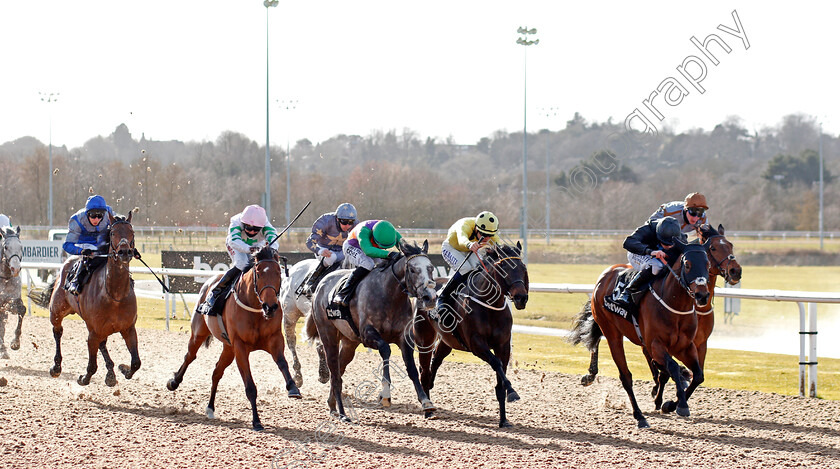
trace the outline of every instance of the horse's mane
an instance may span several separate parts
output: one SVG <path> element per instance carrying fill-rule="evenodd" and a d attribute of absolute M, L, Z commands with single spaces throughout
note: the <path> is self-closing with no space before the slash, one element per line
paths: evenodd
<path fill-rule="evenodd" d="M 258 251 L 255 257 L 256 261 L 260 261 L 273 259 L 277 251 L 269 245 L 267 245 Z"/>
<path fill-rule="evenodd" d="M 2 229 L 2 234 L 5 238 L 5 236 L 17 237 L 18 235 L 16 231 L 13 227 L 9 226 L 8 227 L 4 227 L 0 228 L 1 231 Z"/>
<path fill-rule="evenodd" d="M 401 251 L 407 256 L 411 256 L 416 255 L 424 253 L 423 252 L 421 247 L 417 245 L 416 240 L 413 245 L 406 242 L 402 244 Z"/>
<path fill-rule="evenodd" d="M 509 257 L 520 257 L 520 251 L 514 246 L 506 244 L 497 244 L 492 246 L 487 247 L 485 253 L 491 256 L 496 258 Z"/>
<path fill-rule="evenodd" d="M 701 234 L 704 239 L 708 239 L 710 237 L 719 235 L 719 232 L 715 229 L 709 224 L 704 224 L 700 226 L 700 230 Z"/>

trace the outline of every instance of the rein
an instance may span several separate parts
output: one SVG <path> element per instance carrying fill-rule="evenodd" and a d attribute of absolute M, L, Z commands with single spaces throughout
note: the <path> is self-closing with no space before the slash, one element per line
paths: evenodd
<path fill-rule="evenodd" d="M 400 285 L 401 291 L 410 297 L 418 298 L 417 289 L 415 285 L 415 290 L 413 293 L 408 290 L 407 282 L 408 272 L 408 263 L 413 259 L 417 257 L 427 257 L 426 254 L 422 253 L 404 257 L 405 260 L 403 272 L 403 278 L 401 280 L 394 269 L 396 262 L 390 262 L 390 270 L 395 279 L 398 283 Z M 413 285 L 413 281 L 411 284 Z"/>
<path fill-rule="evenodd" d="M 237 305 L 248 311 L 261 313 L 264 303 L 261 298 L 261 295 L 263 291 L 269 288 L 275 291 L 275 295 L 279 295 L 278 289 L 272 285 L 265 285 L 262 289 L 257 290 L 258 279 L 257 268 L 261 263 L 266 262 L 278 262 L 272 259 L 265 259 L 256 263 L 252 269 L 253 275 L 253 290 L 260 304 L 260 308 L 254 308 L 243 303 L 238 296 L 236 287 L 233 289 L 234 299 Z"/>
<path fill-rule="evenodd" d="M 723 269 L 721 268 L 724 262 L 731 262 L 736 260 L 735 255 L 731 254 L 719 261 L 710 254 L 708 255 L 714 263 L 714 267 L 718 270 L 725 280 L 725 281 L 731 285 L 735 285 L 731 281 L 729 274 L 728 269 Z M 715 235 L 705 239 L 708 241 L 717 238 L 724 238 L 724 235 Z"/>
<path fill-rule="evenodd" d="M 511 296 L 511 287 L 518 283 L 522 283 L 524 287 L 524 279 L 518 279 L 509 284 L 505 283 L 506 288 L 507 286 L 507 292 L 502 297 L 502 302 L 500 306 L 493 306 L 485 302 L 480 298 L 470 295 L 464 295 L 464 299 L 469 299 L 484 307 L 498 311 L 503 310 L 507 305 L 507 301 L 505 298 Z M 502 284 L 498 281 L 494 277 L 483 263 L 481 263 L 483 269 L 488 275 L 489 279 L 498 286 L 499 290 L 502 290 Z M 495 261 L 491 266 L 495 267 L 507 260 L 521 260 L 521 257 L 517 256 L 509 256 L 507 257 L 501 258 Z"/>

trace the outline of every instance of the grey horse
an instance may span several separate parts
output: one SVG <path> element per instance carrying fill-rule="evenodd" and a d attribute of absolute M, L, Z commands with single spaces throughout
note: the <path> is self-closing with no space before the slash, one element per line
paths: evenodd
<path fill-rule="evenodd" d="M 11 350 L 18 350 L 20 346 L 20 338 L 22 330 L 22 320 L 26 312 L 26 308 L 21 298 L 21 280 L 20 275 L 21 269 L 22 245 L 19 237 L 20 227 L 15 228 L 7 227 L 0 228 L 0 236 L 2 236 L 2 253 L 0 253 L 0 359 L 10 359 L 4 343 L 5 323 L 9 313 L 18 314 L 18 321 L 14 338 L 10 344 Z"/>
<path fill-rule="evenodd" d="M 294 380 L 297 386 L 302 386 L 303 382 L 301 371 L 301 365 L 297 355 L 296 344 L 297 344 L 296 325 L 299 319 L 310 314 L 311 310 L 311 298 L 297 292 L 300 286 L 318 264 L 320 260 L 312 258 L 298 262 L 292 266 L 289 272 L 289 278 L 282 284 L 279 296 L 283 314 L 284 331 L 287 345 L 291 353 L 294 372 Z M 319 357 L 319 381 L 326 384 L 329 379 L 329 373 L 324 356 L 323 345 L 319 342 L 315 346 Z"/>
<path fill-rule="evenodd" d="M 352 361 L 359 343 L 378 350 L 383 360 L 381 380 L 383 387 L 380 397 L 380 404 L 387 407 L 391 404 L 389 360 L 391 343 L 397 344 L 402 352 L 406 372 L 413 383 L 424 412 L 434 411 L 435 407 L 420 384 L 419 376 L 413 355 L 413 342 L 406 337 L 405 331 L 410 329 L 414 315 L 409 295 L 428 303 L 434 301 L 436 297 L 433 265 L 426 255 L 428 251 L 428 241 L 424 242 L 421 248 L 401 240 L 398 247 L 403 256 L 392 262 L 385 261 L 371 271 L 360 283 L 350 303 L 350 311 L 356 329 L 343 319 L 331 319 L 326 316 L 335 285 L 350 271 L 339 270 L 329 274 L 318 284 L 313 299 L 313 309 L 306 321 L 306 332 L 307 338 L 322 342 L 330 374 L 331 387 L 328 402 L 331 413 L 336 413 L 341 421 L 349 422 L 342 400 L 342 377 L 347 365 Z"/>

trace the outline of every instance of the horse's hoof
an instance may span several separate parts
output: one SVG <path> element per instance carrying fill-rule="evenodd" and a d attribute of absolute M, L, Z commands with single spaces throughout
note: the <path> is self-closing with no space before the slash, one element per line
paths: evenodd
<path fill-rule="evenodd" d="M 20 346 L 20 341 L 16 339 L 11 342 L 10 347 L 13 350 L 19 350 Z"/>
<path fill-rule="evenodd" d="M 303 383 L 303 379 L 301 375 L 296 375 L 294 378 L 294 382 L 296 386 L 301 387 L 302 387 Z"/>
<path fill-rule="evenodd" d="M 387 408 L 391 407 L 391 398 L 387 397 L 381 397 L 379 402 L 381 406 Z"/>
<path fill-rule="evenodd" d="M 263 425 L 259 422 L 255 422 L 253 425 L 253 430 L 259 432 L 265 431 Z"/>
<path fill-rule="evenodd" d="M 90 381 L 90 377 L 88 377 L 85 375 L 80 375 L 77 381 L 78 384 L 84 386 L 88 385 Z"/>
<path fill-rule="evenodd" d="M 436 407 L 430 400 L 426 400 L 421 403 L 423 410 L 427 413 L 436 411 Z"/>
<path fill-rule="evenodd" d="M 167 382 L 166 386 L 168 390 L 173 391 L 177 390 L 179 386 L 179 383 L 173 378 L 172 378 Z"/>
<path fill-rule="evenodd" d="M 131 379 L 134 373 L 129 366 L 124 364 L 120 364 L 118 368 L 122 372 L 126 379 Z"/>
<path fill-rule="evenodd" d="M 591 375 L 586 375 L 581 378 L 581 385 L 583 386 L 587 386 L 591 385 L 594 381 L 595 377 Z"/>
<path fill-rule="evenodd" d="M 500 421 L 499 426 L 501 428 L 508 428 L 513 426 L 507 419 Z"/>
<path fill-rule="evenodd" d="M 427 411 L 425 412 L 424 413 L 424 418 L 430 420 L 436 420 L 438 417 L 435 411 Z"/>
<path fill-rule="evenodd" d="M 112 387 L 116 386 L 117 382 L 116 375 L 112 372 L 108 372 L 105 378 L 105 383 L 108 387 Z"/>
<path fill-rule="evenodd" d="M 288 391 L 288 396 L 289 398 L 298 399 L 302 399 L 302 396 L 298 389 L 295 389 Z"/>
<path fill-rule="evenodd" d="M 510 403 L 520 400 L 520 396 L 514 391 L 512 391 L 507 394 L 507 402 Z"/>
<path fill-rule="evenodd" d="M 4 350 L 1 352 L 0 353 L 0 359 L 8 360 L 10 357 L 8 353 Z"/>
<path fill-rule="evenodd" d="M 650 426 L 646 419 L 644 418 L 643 418 L 638 421 L 638 428 L 641 429 L 645 429 L 650 428 Z"/>
<path fill-rule="evenodd" d="M 661 408 L 661 413 L 666 414 L 674 411 L 677 407 L 677 405 L 675 401 L 668 401 L 664 403 L 663 404 Z"/>
<path fill-rule="evenodd" d="M 660 410 L 661 410 L 662 405 L 661 401 L 659 402 L 655 402 L 655 410 L 659 411 Z"/>
<path fill-rule="evenodd" d="M 60 366 L 54 366 L 50 368 L 49 372 L 51 377 L 55 378 L 59 376 L 60 376 L 61 372 L 62 371 Z"/>
<path fill-rule="evenodd" d="M 208 406 L 206 409 L 206 414 L 209 419 L 215 419 L 214 409 Z"/>
<path fill-rule="evenodd" d="M 329 374 L 325 374 L 327 375 L 319 375 L 318 381 L 323 384 L 325 384 L 329 382 Z"/>
<path fill-rule="evenodd" d="M 352 420 L 348 417 L 345 415 L 339 415 L 339 421 L 343 423 L 352 423 Z"/>
<path fill-rule="evenodd" d="M 656 398 L 657 394 L 658 394 L 658 390 L 656 386 L 652 388 L 651 392 L 651 396 L 652 398 Z"/>
<path fill-rule="evenodd" d="M 689 417 L 690 415 L 690 411 L 688 407 L 684 407 L 677 407 L 676 409 L 676 413 L 680 416 L 685 417 Z"/>

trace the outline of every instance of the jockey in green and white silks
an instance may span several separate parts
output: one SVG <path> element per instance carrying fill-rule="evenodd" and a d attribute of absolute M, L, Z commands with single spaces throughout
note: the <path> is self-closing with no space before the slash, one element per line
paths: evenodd
<path fill-rule="evenodd" d="M 338 305 L 348 307 L 349 299 L 358 284 L 375 266 L 374 258 L 383 259 L 393 259 L 399 256 L 399 252 L 387 251 L 397 245 L 401 236 L 390 222 L 383 220 L 366 220 L 358 224 L 352 231 L 342 246 L 346 257 L 355 269 L 346 283 L 337 293 L 335 301 Z"/>
<path fill-rule="evenodd" d="M 197 312 L 209 315 L 214 314 L 213 307 L 220 294 L 236 280 L 249 264 L 251 260 L 251 254 L 255 253 L 264 247 L 269 240 L 276 241 L 277 234 L 275 228 L 268 222 L 265 210 L 259 205 L 249 205 L 242 212 L 231 217 L 228 234 L 226 240 L 226 248 L 233 264 L 232 268 L 226 272 L 206 298 L 204 302 L 198 307 Z"/>
<path fill-rule="evenodd" d="M 335 211 L 321 215 L 312 226 L 312 232 L 306 242 L 307 248 L 315 254 L 319 262 L 317 267 L 309 276 L 305 287 L 308 292 L 314 291 L 318 281 L 327 273 L 339 267 L 344 259 L 343 244 L 347 239 L 351 230 L 356 226 L 357 211 L 353 205 L 348 203 L 341 203 Z"/>

